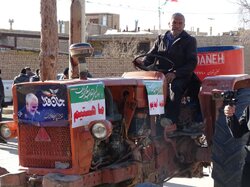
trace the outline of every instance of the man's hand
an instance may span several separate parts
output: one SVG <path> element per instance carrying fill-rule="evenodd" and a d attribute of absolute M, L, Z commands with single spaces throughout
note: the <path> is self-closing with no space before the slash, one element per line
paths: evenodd
<path fill-rule="evenodd" d="M 224 108 L 224 113 L 226 117 L 232 117 L 234 115 L 235 111 L 235 106 L 233 105 L 234 106 L 226 105 Z"/>
<path fill-rule="evenodd" d="M 171 83 L 176 77 L 175 73 L 171 73 L 173 72 L 169 73 L 168 73 L 165 75 L 167 83 Z"/>
<path fill-rule="evenodd" d="M 136 60 L 136 62 L 135 60 L 133 64 L 135 69 L 137 69 L 139 68 L 135 65 L 144 65 L 144 61 L 143 61 L 139 59 Z"/>
<path fill-rule="evenodd" d="M 144 65 L 144 61 L 140 59 L 138 59 L 134 62 L 137 64 Z"/>

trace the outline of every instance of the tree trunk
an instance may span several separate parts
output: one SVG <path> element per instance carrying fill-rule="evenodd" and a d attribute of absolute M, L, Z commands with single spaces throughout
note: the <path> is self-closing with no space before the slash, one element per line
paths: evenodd
<path fill-rule="evenodd" d="M 85 0 L 71 0 L 70 13 L 70 26 L 69 41 L 69 45 L 76 43 L 85 42 Z M 69 60 L 69 77 L 74 79 L 75 78 L 79 78 L 79 64 L 73 61 L 73 60 L 70 55 Z"/>
<path fill-rule="evenodd" d="M 52 80 L 56 78 L 56 66 L 58 50 L 59 42 L 58 37 L 57 16 L 57 9 L 56 0 L 42 0 L 40 1 L 41 13 L 41 35 L 40 52 L 39 56 L 40 58 L 41 81 L 49 80 Z"/>

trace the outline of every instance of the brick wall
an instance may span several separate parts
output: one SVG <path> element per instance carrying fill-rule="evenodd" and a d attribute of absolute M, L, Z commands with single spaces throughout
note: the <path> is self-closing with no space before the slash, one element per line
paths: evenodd
<path fill-rule="evenodd" d="M 14 78 L 17 74 L 18 75 L 23 67 L 27 66 L 31 67 L 32 71 L 35 71 L 38 67 L 39 69 L 39 53 L 37 52 L 23 51 L 9 50 L 5 50 L 7 51 L 1 51 L 0 54 L 0 69 L 2 70 L 2 74 L 1 75 L 2 79 L 10 80 Z M 67 57 L 68 59 L 67 55 L 59 55 L 58 60 L 57 66 L 57 70 L 58 72 L 62 72 L 65 67 L 68 66 Z"/>
<path fill-rule="evenodd" d="M 17 75 L 18 75 L 23 67 L 28 66 L 34 71 L 39 67 L 39 57 L 38 59 L 39 54 L 38 52 L 34 52 L 20 51 L 10 50 L 8 51 L 4 51 L 0 52 L 0 68 L 2 71 L 1 75 L 2 79 L 9 80 L 13 79 Z M 121 59 L 101 58 L 91 58 L 87 59 L 89 70 L 94 77 L 118 76 L 121 76 L 124 71 L 133 71 L 135 70 L 132 65 L 132 59 Z M 59 55 L 58 57 L 57 68 L 56 72 L 59 73 L 63 72 L 64 68 L 68 66 L 68 55 Z"/>
<path fill-rule="evenodd" d="M 133 67 L 132 62 L 133 59 L 123 58 L 122 59 L 118 58 L 91 58 L 87 60 L 88 64 L 89 70 L 94 77 L 106 77 L 110 76 L 112 77 L 116 76 L 120 76 L 125 72 L 131 71 L 135 71 L 136 69 Z"/>

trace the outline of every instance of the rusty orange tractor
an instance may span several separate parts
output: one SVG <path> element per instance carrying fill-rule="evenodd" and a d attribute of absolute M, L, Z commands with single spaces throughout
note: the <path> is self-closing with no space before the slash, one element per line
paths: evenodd
<path fill-rule="evenodd" d="M 195 82 L 196 92 L 187 91 L 181 104 L 180 125 L 198 124 L 203 127 L 189 133 L 177 133 L 170 127 L 162 127 L 159 123 L 166 103 L 167 89 L 164 73 L 155 70 L 126 72 L 121 77 L 87 78 L 86 73 L 80 72 L 80 79 L 26 83 L 17 84 L 13 88 L 14 102 L 14 120 L 18 126 L 18 149 L 20 165 L 20 169 L 25 170 L 28 176 L 37 176 L 37 180 L 41 180 L 41 177 L 52 173 L 63 175 L 80 175 L 82 186 L 132 186 L 146 181 L 159 184 L 175 176 L 194 177 L 202 177 L 202 168 L 210 165 L 213 160 L 215 167 L 215 174 L 219 172 L 218 166 L 222 163 L 218 154 L 224 155 L 219 152 L 222 143 L 219 138 L 223 139 L 224 134 L 216 127 L 218 117 L 225 98 L 223 94 L 227 91 L 239 91 L 238 96 L 244 95 L 250 84 L 250 76 L 243 73 L 243 48 L 238 46 L 223 46 L 219 47 L 199 48 L 199 64 L 195 72 L 201 80 Z M 87 43 L 74 45 L 71 54 L 78 63 L 82 65 L 85 63 L 85 57 L 91 53 L 91 46 Z M 220 184 L 224 176 L 214 175 L 216 183 Z M 220 125 L 226 130 L 227 126 Z M 215 144 L 216 148 L 212 149 Z"/>

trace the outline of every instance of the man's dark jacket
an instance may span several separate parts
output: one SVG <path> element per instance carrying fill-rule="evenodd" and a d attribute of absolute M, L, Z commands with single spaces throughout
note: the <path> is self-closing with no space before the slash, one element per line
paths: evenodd
<path fill-rule="evenodd" d="M 185 31 L 182 32 L 179 36 L 175 38 L 171 46 L 170 45 L 167 36 L 170 32 L 171 31 L 167 31 L 164 35 L 159 35 L 157 39 L 154 44 L 154 45 L 148 53 L 153 54 L 160 55 L 166 57 L 171 60 L 174 64 L 174 70 L 177 78 L 181 78 L 190 77 L 192 74 L 197 64 L 197 43 L 195 38 L 191 36 Z M 161 59 L 159 59 L 159 68 L 167 70 L 171 68 L 170 64 Z M 145 63 L 146 66 L 154 62 L 154 58 L 150 57 L 147 57 Z"/>
<path fill-rule="evenodd" d="M 14 78 L 14 84 L 19 83 L 25 82 L 29 82 L 29 78 L 28 75 L 24 74 L 25 73 L 20 73 L 19 75 Z"/>
<path fill-rule="evenodd" d="M 235 115 L 233 116 L 233 120 L 227 123 L 230 123 L 230 126 L 233 134 L 235 138 L 239 138 L 243 136 L 245 133 L 249 132 L 250 128 L 250 106 L 247 106 L 243 112 L 243 113 L 239 119 L 239 121 Z M 250 147 L 249 142 L 250 144 L 250 140 L 249 138 L 246 149 L 247 147 L 248 153 L 246 158 L 246 162 L 250 163 Z"/>
<path fill-rule="evenodd" d="M 0 78 L 0 107 L 1 109 L 3 105 L 4 107 L 4 96 L 5 98 L 4 87 L 3 82 L 1 76 Z"/>

